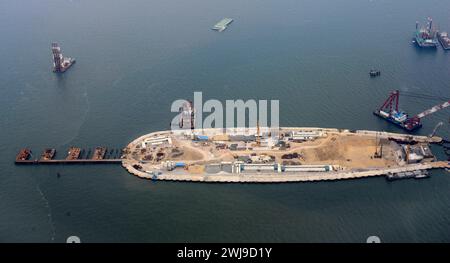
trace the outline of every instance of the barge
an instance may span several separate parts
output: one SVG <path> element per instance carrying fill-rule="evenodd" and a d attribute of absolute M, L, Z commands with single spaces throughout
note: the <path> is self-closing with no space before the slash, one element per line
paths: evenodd
<path fill-rule="evenodd" d="M 403 179 L 412 179 L 410 178 L 418 179 L 422 179 L 429 178 L 430 176 L 427 170 L 416 170 L 418 171 L 413 171 L 394 173 L 389 173 L 386 175 L 386 179 L 389 181 L 391 181 Z"/>
<path fill-rule="evenodd" d="M 49 148 L 45 149 L 43 153 L 41 155 L 41 160 L 52 160 L 54 157 L 56 153 L 56 150 L 52 148 Z"/>
<path fill-rule="evenodd" d="M 224 31 L 233 21 L 233 19 L 229 18 L 224 18 L 216 24 L 214 25 L 212 29 L 220 32 Z"/>
<path fill-rule="evenodd" d="M 444 50 L 450 50 L 450 39 L 447 32 L 439 32 L 437 35 L 439 41 Z"/>
<path fill-rule="evenodd" d="M 92 159 L 95 160 L 100 160 L 104 159 L 105 155 L 107 151 L 108 150 L 104 147 L 96 147 L 94 151 L 94 153 Z"/>
<path fill-rule="evenodd" d="M 67 152 L 67 156 L 63 159 L 55 159 L 56 151 L 54 148 L 45 148 L 41 155 L 39 159 L 33 158 L 31 149 L 25 148 L 20 150 L 15 159 L 15 164 L 19 165 L 26 164 L 38 165 L 41 164 L 114 164 L 121 163 L 122 150 L 114 149 L 110 149 L 108 156 L 107 155 L 108 152 L 106 147 L 95 147 L 94 153 L 92 157 L 88 154 L 83 158 L 83 154 L 84 150 L 78 147 L 70 147 Z"/>
<path fill-rule="evenodd" d="M 375 115 L 409 132 L 411 132 L 418 129 L 422 127 L 422 124 L 419 122 L 412 122 L 414 123 L 407 122 L 408 118 L 408 114 L 403 111 L 394 111 L 390 113 L 386 112 L 382 110 L 377 110 L 372 113 Z"/>
<path fill-rule="evenodd" d="M 408 131 L 412 131 L 422 127 L 421 119 L 429 115 L 446 108 L 450 106 L 450 100 L 439 104 L 427 109 L 422 112 L 417 114 L 412 117 L 409 117 L 408 114 L 403 111 L 399 110 L 399 97 L 400 93 L 398 89 L 394 91 L 391 91 L 389 97 L 384 101 L 383 105 L 373 112 L 376 116 L 380 117 Z M 409 93 L 409 96 L 417 97 L 434 98 L 428 95 L 414 94 Z"/>
<path fill-rule="evenodd" d="M 372 77 L 377 77 L 381 75 L 381 74 L 380 70 L 372 69 L 369 71 L 369 76 Z"/>
<path fill-rule="evenodd" d="M 31 150 L 27 148 L 23 148 L 25 149 L 21 149 L 17 155 L 15 161 L 16 159 L 16 162 L 24 161 L 28 160 L 31 156 Z"/>
<path fill-rule="evenodd" d="M 81 148 L 75 147 L 70 147 L 67 154 L 66 160 L 74 160 L 79 159 L 81 152 Z"/>

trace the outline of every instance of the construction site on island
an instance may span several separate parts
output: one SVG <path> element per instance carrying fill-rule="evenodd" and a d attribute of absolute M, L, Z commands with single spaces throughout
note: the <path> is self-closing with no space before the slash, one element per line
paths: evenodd
<path fill-rule="evenodd" d="M 193 110 L 186 106 L 180 118 L 180 127 L 192 127 L 175 131 L 166 131 L 150 133 L 133 141 L 125 148 L 122 165 L 131 173 L 140 177 L 157 180 L 201 181 L 210 182 L 278 182 L 328 180 L 384 175 L 389 179 L 418 178 L 426 178 L 430 175 L 425 171 L 434 168 L 449 168 L 448 162 L 439 162 L 430 148 L 430 144 L 442 144 L 449 143 L 436 136 L 419 136 L 373 131 L 346 130 L 319 128 L 282 127 L 277 129 L 265 127 L 224 129 L 214 128 L 197 130 L 192 128 L 194 121 Z"/>

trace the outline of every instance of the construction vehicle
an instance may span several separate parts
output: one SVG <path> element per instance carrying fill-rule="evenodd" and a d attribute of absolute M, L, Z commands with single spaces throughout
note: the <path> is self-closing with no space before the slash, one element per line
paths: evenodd
<path fill-rule="evenodd" d="M 391 92 L 389 96 L 382 105 L 381 107 L 373 112 L 376 115 L 404 129 L 408 131 L 413 131 L 421 127 L 422 127 L 421 119 L 429 115 L 447 107 L 450 106 L 450 99 L 446 98 L 448 101 L 442 103 L 434 106 L 410 118 L 407 113 L 403 111 L 399 110 L 399 100 L 400 92 L 397 90 Z M 424 99 L 443 99 L 443 98 L 430 95 L 413 93 L 411 92 L 402 92 L 403 96 L 406 96 Z"/>
<path fill-rule="evenodd" d="M 375 146 L 375 152 L 373 157 L 378 159 L 383 157 L 383 146 L 381 142 L 381 139 L 378 138 L 378 133 L 376 133 Z M 380 145 L 380 149 L 379 147 Z"/>

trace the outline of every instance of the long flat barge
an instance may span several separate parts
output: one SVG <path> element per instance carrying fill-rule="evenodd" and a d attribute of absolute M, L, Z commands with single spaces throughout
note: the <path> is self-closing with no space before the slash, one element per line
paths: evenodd
<path fill-rule="evenodd" d="M 212 29 L 220 32 L 224 31 L 229 25 L 230 24 L 233 22 L 233 19 L 229 18 L 225 18 L 223 19 L 216 24 L 214 26 Z"/>
<path fill-rule="evenodd" d="M 439 32 L 437 35 L 438 39 L 444 50 L 450 50 L 450 39 L 447 32 Z"/>

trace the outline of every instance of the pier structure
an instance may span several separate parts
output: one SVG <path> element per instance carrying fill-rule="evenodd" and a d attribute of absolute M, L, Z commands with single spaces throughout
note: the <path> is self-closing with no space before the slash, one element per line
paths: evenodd
<path fill-rule="evenodd" d="M 20 150 L 16 157 L 15 162 L 17 165 L 24 164 L 32 164 L 36 165 L 45 164 L 114 164 L 120 164 L 122 161 L 121 157 L 123 153 L 122 150 L 116 149 L 109 149 L 105 147 L 96 147 L 92 152 L 91 150 L 87 151 L 78 147 L 70 147 L 64 159 L 56 159 L 56 150 L 52 148 L 48 148 L 43 151 L 39 158 L 35 158 L 31 149 L 25 148 Z"/>

